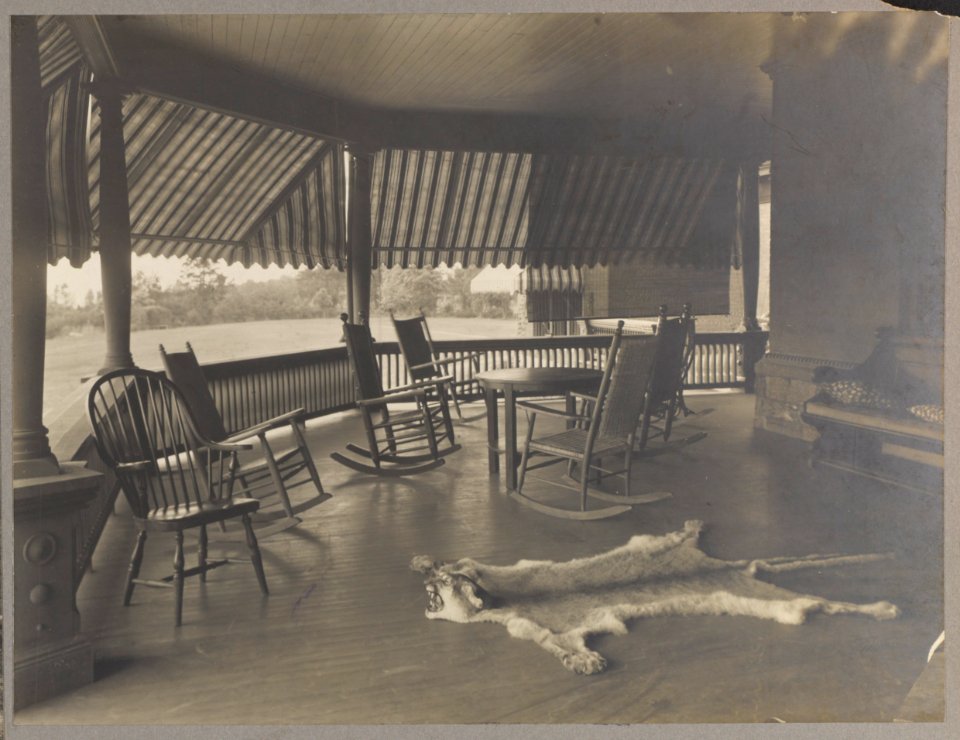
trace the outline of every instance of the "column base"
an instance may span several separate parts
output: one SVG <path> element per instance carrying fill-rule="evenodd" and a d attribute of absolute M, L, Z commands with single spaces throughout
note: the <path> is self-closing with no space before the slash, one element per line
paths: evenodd
<path fill-rule="evenodd" d="M 63 463 L 56 475 L 13 480 L 13 560 L 3 566 L 13 569 L 14 649 L 14 708 L 20 708 L 93 681 L 93 646 L 80 633 L 80 619 L 74 599 L 79 577 L 77 565 L 77 538 L 81 512 L 95 496 L 103 482 L 103 474 L 84 468 L 82 462 Z"/>
<path fill-rule="evenodd" d="M 60 468 L 56 458 L 50 449 L 47 428 L 42 425 L 36 428 L 25 430 L 15 428 L 12 434 L 13 456 L 13 477 L 17 479 L 38 478 L 48 476 L 54 476 L 60 474 Z"/>
<path fill-rule="evenodd" d="M 14 711 L 86 685 L 93 682 L 94 654 L 93 645 L 85 638 L 79 637 L 69 643 L 35 651 L 26 651 L 23 656 L 18 653 L 14 669 Z"/>
<path fill-rule="evenodd" d="M 816 385 L 811 378 L 816 367 L 827 365 L 843 369 L 853 368 L 854 364 L 802 356 L 771 352 L 764 356 L 756 365 L 755 393 L 756 397 L 754 424 L 755 428 L 813 442 L 818 436 L 817 431 L 801 419 L 804 402 L 816 394 Z"/>
<path fill-rule="evenodd" d="M 104 366 L 97 371 L 97 376 L 102 375 L 113 370 L 132 368 L 136 366 L 130 353 L 115 357 L 107 357 L 104 361 Z"/>

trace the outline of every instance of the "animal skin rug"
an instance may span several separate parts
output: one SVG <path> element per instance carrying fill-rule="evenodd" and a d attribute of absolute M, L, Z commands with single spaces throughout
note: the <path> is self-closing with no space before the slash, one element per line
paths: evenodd
<path fill-rule="evenodd" d="M 467 558 L 450 563 L 436 562 L 428 556 L 414 557 L 409 566 L 424 574 L 428 600 L 427 617 L 464 623 L 492 622 L 504 625 L 511 636 L 536 642 L 576 673 L 591 674 L 605 670 L 605 658 L 585 645 L 587 636 L 604 633 L 625 634 L 627 619 L 668 615 L 746 615 L 798 626 L 812 611 L 828 614 L 862 614 L 881 620 L 896 618 L 899 609 L 885 600 L 869 604 L 845 603 L 793 592 L 756 579 L 755 574 L 868 562 L 889 557 L 884 555 L 816 555 L 755 560 L 725 561 L 707 556 L 696 546 L 703 522 L 687 521 L 683 530 L 662 536 L 636 535 L 625 545 L 599 555 L 562 562 L 522 560 L 511 566 L 487 565 Z"/>

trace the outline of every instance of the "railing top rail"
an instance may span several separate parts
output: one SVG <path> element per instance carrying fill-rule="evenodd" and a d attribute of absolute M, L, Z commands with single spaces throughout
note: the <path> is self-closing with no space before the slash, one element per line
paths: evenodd
<path fill-rule="evenodd" d="M 449 339 L 434 341 L 436 350 L 443 352 L 498 350 L 508 350 L 568 348 L 605 348 L 610 342 L 610 335 L 602 334 L 563 336 Z M 264 372 L 286 367 L 307 365 L 326 360 L 347 359 L 346 350 L 343 345 L 284 354 L 205 363 L 203 367 L 208 379 L 213 380 L 232 376 L 238 373 Z M 741 342 L 746 336 L 767 337 L 767 332 L 733 332 L 696 333 L 695 337 L 697 345 Z M 396 341 L 375 342 L 375 349 L 378 354 L 387 355 L 400 353 Z"/>

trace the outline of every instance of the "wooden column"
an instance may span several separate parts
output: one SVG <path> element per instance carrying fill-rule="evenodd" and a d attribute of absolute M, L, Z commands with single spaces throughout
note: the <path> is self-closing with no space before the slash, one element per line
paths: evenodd
<path fill-rule="evenodd" d="M 760 326 L 757 320 L 757 303 L 759 283 L 759 255 L 760 251 L 759 216 L 759 168 L 754 165 L 743 165 L 740 169 L 739 230 L 741 242 L 743 294 L 743 312 L 742 329 L 748 331 L 759 330 Z"/>
<path fill-rule="evenodd" d="M 97 97 L 101 121 L 100 192 L 100 244 L 101 274 L 105 327 L 106 351 L 101 372 L 134 365 L 130 349 L 131 303 L 132 280 L 131 273 L 131 238 L 122 108 L 123 94 L 119 86 L 110 81 L 101 81 L 91 86 L 91 92 Z"/>
<path fill-rule="evenodd" d="M 11 26 L 12 242 L 13 356 L 13 517 L 11 561 L 3 564 L 14 572 L 14 623 L 6 626 L 14 631 L 14 709 L 19 708 L 93 681 L 93 645 L 82 635 L 74 596 L 77 583 L 74 543 L 82 511 L 102 483 L 102 474 L 82 469 L 82 464 L 66 462 L 61 468 L 50 449 L 47 430 L 42 423 L 46 303 L 48 224 L 45 173 L 45 110 L 42 97 L 36 18 L 14 15 Z"/>
<path fill-rule="evenodd" d="M 50 449 L 47 431 L 43 424 L 43 383 L 45 351 L 48 222 L 44 164 L 45 160 L 45 123 L 40 74 L 37 25 L 34 17 L 14 16 L 12 20 L 11 55 L 12 150 L 12 234 L 13 434 L 13 476 L 22 479 L 57 474 L 60 468 Z"/>
<path fill-rule="evenodd" d="M 368 323 L 370 315 L 371 297 L 372 243 L 371 210 L 372 151 L 352 144 L 348 148 L 351 158 L 349 237 L 349 272 L 350 320 L 354 323 Z"/>

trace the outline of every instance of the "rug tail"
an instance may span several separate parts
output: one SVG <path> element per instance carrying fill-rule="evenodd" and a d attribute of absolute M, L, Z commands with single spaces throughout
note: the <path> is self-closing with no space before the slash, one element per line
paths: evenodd
<path fill-rule="evenodd" d="M 813 555 L 797 557 L 783 557 L 745 561 L 746 568 L 751 574 L 760 571 L 772 573 L 780 573 L 808 568 L 833 567 L 844 565 L 873 562 L 890 559 L 894 556 L 890 553 L 876 553 L 872 554 L 850 555 Z"/>

